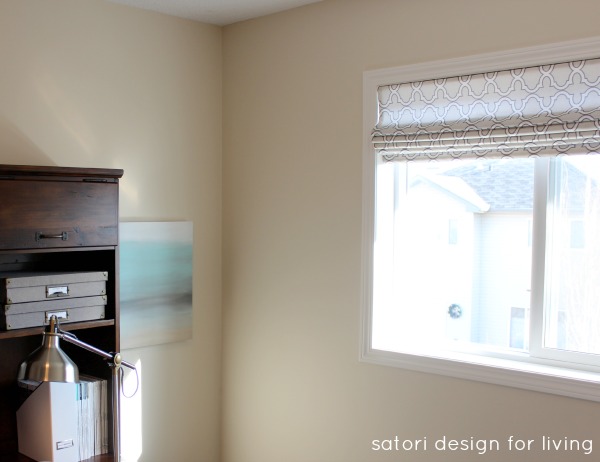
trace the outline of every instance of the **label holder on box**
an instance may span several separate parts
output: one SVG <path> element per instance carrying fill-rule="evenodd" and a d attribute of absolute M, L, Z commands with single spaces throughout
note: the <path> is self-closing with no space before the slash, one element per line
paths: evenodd
<path fill-rule="evenodd" d="M 65 296 L 69 296 L 69 286 L 67 285 L 63 285 L 61 286 L 47 286 L 46 289 L 46 298 L 60 297 Z"/>

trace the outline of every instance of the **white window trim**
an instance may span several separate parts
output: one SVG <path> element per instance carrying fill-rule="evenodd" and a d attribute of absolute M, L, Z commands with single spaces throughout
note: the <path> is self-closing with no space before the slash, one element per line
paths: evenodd
<path fill-rule="evenodd" d="M 363 220 L 361 331 L 359 360 L 365 362 L 460 378 L 595 401 L 600 402 L 600 368 L 595 372 L 577 370 L 561 367 L 559 362 L 548 361 L 542 364 L 459 354 L 450 359 L 391 352 L 372 349 L 372 336 L 373 254 L 375 211 L 375 173 L 376 159 L 371 141 L 371 132 L 377 121 L 377 88 L 383 85 L 502 70 L 600 57 L 600 37 L 588 39 L 459 58 L 364 72 L 363 79 Z"/>

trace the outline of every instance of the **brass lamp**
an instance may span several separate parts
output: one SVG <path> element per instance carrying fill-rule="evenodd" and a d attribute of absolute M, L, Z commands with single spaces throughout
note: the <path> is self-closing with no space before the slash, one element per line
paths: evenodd
<path fill-rule="evenodd" d="M 120 353 L 108 353 L 78 339 L 72 334 L 60 330 L 57 316 L 51 316 L 47 331 L 43 333 L 42 345 L 33 352 L 29 356 L 20 366 L 18 374 L 18 380 L 30 380 L 38 382 L 79 382 L 79 374 L 77 366 L 60 348 L 59 341 L 61 339 L 94 353 L 104 358 L 112 369 L 112 400 L 113 422 L 113 451 L 116 462 L 121 460 L 120 447 L 120 405 L 121 383 L 120 371 L 123 365 L 135 371 L 135 366 L 122 360 Z"/>

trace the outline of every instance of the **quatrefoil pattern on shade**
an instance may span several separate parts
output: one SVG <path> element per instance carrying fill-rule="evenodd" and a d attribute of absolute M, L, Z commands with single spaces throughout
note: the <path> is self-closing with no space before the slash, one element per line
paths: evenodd
<path fill-rule="evenodd" d="M 588 60 L 423 81 L 380 86 L 378 90 L 378 122 L 373 131 L 373 141 L 376 151 L 381 152 L 386 160 L 399 159 L 469 157 L 505 157 L 515 155 L 548 155 L 595 152 L 600 149 L 600 59 Z"/>

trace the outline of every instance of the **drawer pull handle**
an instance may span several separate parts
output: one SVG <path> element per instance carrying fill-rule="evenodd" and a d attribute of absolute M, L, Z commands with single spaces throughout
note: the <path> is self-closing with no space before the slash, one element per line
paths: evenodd
<path fill-rule="evenodd" d="M 64 241 L 68 240 L 68 233 L 65 231 L 59 234 L 45 234 L 37 231 L 35 237 L 36 241 L 39 241 L 43 239 L 60 239 Z"/>

